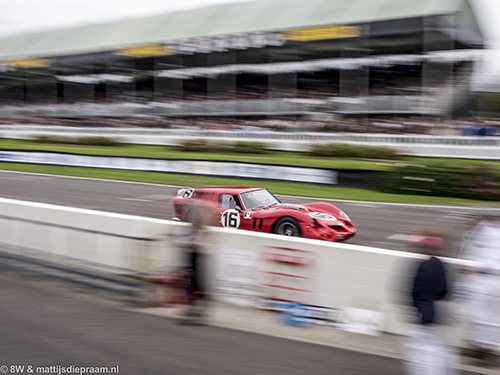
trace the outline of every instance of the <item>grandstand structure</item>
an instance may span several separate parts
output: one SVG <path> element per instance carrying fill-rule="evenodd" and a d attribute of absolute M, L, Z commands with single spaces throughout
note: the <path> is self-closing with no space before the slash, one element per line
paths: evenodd
<path fill-rule="evenodd" d="M 379 114 L 452 116 L 467 107 L 470 74 L 474 63 L 482 58 L 483 39 L 470 0 L 260 0 L 243 3 L 229 4 L 108 23 L 22 35 L 0 39 L 0 117 L 18 116 L 73 117 L 93 116 L 92 111 L 79 103 L 108 104 L 104 117 L 155 115 L 174 118 L 193 116 L 313 116 L 318 114 L 351 115 L 368 115 Z M 126 112 L 120 103 L 129 103 Z"/>

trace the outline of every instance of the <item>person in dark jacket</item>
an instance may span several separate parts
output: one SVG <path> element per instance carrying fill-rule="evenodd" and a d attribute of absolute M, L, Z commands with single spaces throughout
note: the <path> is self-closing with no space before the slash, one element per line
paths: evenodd
<path fill-rule="evenodd" d="M 205 284 L 206 270 L 206 257 L 203 250 L 206 239 L 206 213 L 203 207 L 198 207 L 196 211 L 197 215 L 192 215 L 190 222 L 189 234 L 185 246 L 186 266 L 188 273 L 188 307 L 184 313 L 185 317 L 198 318 L 197 322 L 202 323 L 199 319 L 205 316 L 208 303 L 207 298 L 207 289 Z"/>
<path fill-rule="evenodd" d="M 441 318 L 437 302 L 445 298 L 448 293 L 448 277 L 445 265 L 437 256 L 443 247 L 443 238 L 438 236 L 434 233 L 428 234 L 413 236 L 413 242 L 419 251 L 427 256 L 418 262 L 410 286 L 410 299 L 417 320 L 409 326 L 404 344 L 406 351 L 405 367 L 409 375 L 445 375 L 458 374 L 457 357 L 453 349 L 444 342 L 440 326 Z"/>
<path fill-rule="evenodd" d="M 435 302 L 443 299 L 447 294 L 447 281 L 444 267 L 441 261 L 437 258 L 433 256 L 421 262 L 416 273 L 413 284 L 412 293 L 413 305 L 417 310 L 422 324 L 427 324 L 434 323 L 436 316 Z"/>

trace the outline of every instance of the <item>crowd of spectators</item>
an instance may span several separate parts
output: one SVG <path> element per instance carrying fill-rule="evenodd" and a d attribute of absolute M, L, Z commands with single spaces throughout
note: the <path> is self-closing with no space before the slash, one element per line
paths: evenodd
<path fill-rule="evenodd" d="M 0 123 L 101 127 L 143 127 L 248 130 L 339 132 L 437 134 L 453 135 L 460 134 L 467 135 L 465 129 L 488 126 L 490 130 L 487 135 L 497 134 L 500 123 L 486 123 L 468 118 L 463 121 L 407 114 L 406 116 L 381 118 L 366 114 L 359 118 L 349 117 L 340 118 L 319 110 L 314 119 L 296 114 L 286 116 L 237 116 L 229 114 L 225 117 L 163 117 L 155 113 L 148 113 L 147 106 L 175 106 L 182 102 L 277 99 L 290 102 L 317 104 L 326 108 L 345 105 L 355 112 L 357 108 L 366 108 L 362 96 L 373 98 L 386 98 L 387 104 L 393 103 L 391 97 L 432 95 L 432 91 L 448 84 L 451 75 L 425 74 L 420 66 L 397 66 L 389 68 L 375 68 L 356 71 L 324 71 L 271 76 L 243 74 L 229 77 L 197 78 L 182 81 L 170 79 L 166 81 L 150 80 L 107 87 L 103 84 L 80 88 L 67 86 L 46 91 L 51 95 L 27 95 L 31 87 L 27 88 L 23 99 L 15 95 L 3 99 L 3 105 L 24 108 L 28 106 L 48 109 L 42 116 L 33 117 L 28 113 L 22 112 L 3 119 L 0 106 Z M 126 117 L 115 118 L 111 115 L 89 117 L 111 103 L 124 109 L 146 105 L 145 109 Z M 66 105 L 81 105 L 88 117 L 83 118 L 58 116 L 58 110 Z M 349 97 L 349 92 L 357 88 L 357 96 Z M 37 93 L 44 92 L 38 87 Z"/>

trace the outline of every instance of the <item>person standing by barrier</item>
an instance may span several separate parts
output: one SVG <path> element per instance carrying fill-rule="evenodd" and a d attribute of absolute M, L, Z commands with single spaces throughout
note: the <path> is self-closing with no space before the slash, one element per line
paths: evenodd
<path fill-rule="evenodd" d="M 456 298 L 460 303 L 460 311 L 466 323 L 465 330 L 467 334 L 468 345 L 475 364 L 490 366 L 495 364 L 496 356 L 500 351 L 500 216 L 483 215 L 474 221 L 470 230 L 466 232 L 463 241 L 460 259 L 470 261 L 465 265 L 458 268 L 461 273 L 457 287 Z"/>
<path fill-rule="evenodd" d="M 194 318 L 198 320 L 204 318 L 206 314 L 206 310 L 208 303 L 208 289 L 206 283 L 207 260 L 203 250 L 206 238 L 206 233 L 205 226 L 208 219 L 205 211 L 198 207 L 195 215 L 191 215 L 189 232 L 187 240 L 184 245 L 185 251 L 188 280 L 187 286 L 188 298 L 188 307 L 184 315 L 186 319 Z"/>
<path fill-rule="evenodd" d="M 427 257 L 417 263 L 416 271 L 411 280 L 409 293 L 410 303 L 413 308 L 415 321 L 408 328 L 408 334 L 403 341 L 406 353 L 405 367 L 408 375 L 443 375 L 458 374 L 456 368 L 458 363 L 454 350 L 445 343 L 441 330 L 441 311 L 436 307 L 436 302 L 445 298 L 449 291 L 448 272 L 446 266 L 437 256 L 443 245 L 443 238 L 435 233 L 413 236 L 413 244 Z"/>

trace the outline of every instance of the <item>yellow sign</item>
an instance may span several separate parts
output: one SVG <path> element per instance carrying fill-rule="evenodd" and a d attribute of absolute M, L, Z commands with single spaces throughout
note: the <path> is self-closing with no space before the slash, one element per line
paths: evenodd
<path fill-rule="evenodd" d="M 286 30 L 285 29 L 283 37 L 285 40 L 300 41 L 308 41 L 321 40 L 334 39 L 345 38 L 360 37 L 360 27 L 356 26 L 326 26 L 324 27 L 318 27 L 298 29 Z"/>
<path fill-rule="evenodd" d="M 112 53 L 116 55 L 129 56 L 139 58 L 146 57 L 161 56 L 170 55 L 174 54 L 172 47 L 160 45 L 147 44 L 149 45 L 143 45 L 127 47 L 118 49 Z"/>
<path fill-rule="evenodd" d="M 51 65 L 51 60 L 46 59 L 28 58 L 13 58 L 9 59 L 6 59 L 1 62 L 5 65 L 21 68 L 29 68 L 50 67 Z"/>

